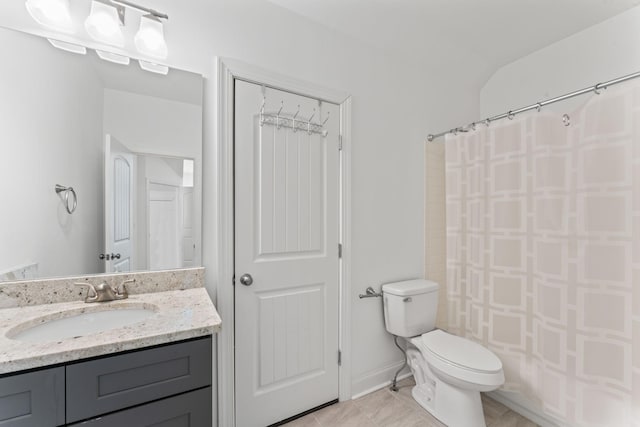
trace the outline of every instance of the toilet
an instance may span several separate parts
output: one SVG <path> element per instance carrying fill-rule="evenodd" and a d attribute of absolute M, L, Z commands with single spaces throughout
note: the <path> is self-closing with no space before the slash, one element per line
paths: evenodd
<path fill-rule="evenodd" d="M 412 391 L 413 398 L 426 410 L 449 427 L 486 427 L 484 419 L 480 393 L 497 389 L 504 383 L 504 375 L 501 361 L 496 355 L 486 348 L 467 339 L 453 335 L 435 328 L 438 300 L 439 285 L 432 281 L 417 279 L 382 285 L 382 289 L 385 325 L 388 332 L 406 340 L 407 347 L 406 351 L 407 361 L 415 379 L 416 384 Z"/>

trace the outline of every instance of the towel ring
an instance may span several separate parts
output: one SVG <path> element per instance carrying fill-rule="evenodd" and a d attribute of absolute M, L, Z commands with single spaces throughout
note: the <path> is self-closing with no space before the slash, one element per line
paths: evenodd
<path fill-rule="evenodd" d="M 56 184 L 55 188 L 55 192 L 58 194 L 64 191 L 65 195 L 64 198 L 66 211 L 70 214 L 73 214 L 77 207 L 77 195 L 73 187 L 67 187 L 57 184 Z M 69 193 L 73 194 L 73 198 L 72 207 L 70 204 L 69 197 Z"/>

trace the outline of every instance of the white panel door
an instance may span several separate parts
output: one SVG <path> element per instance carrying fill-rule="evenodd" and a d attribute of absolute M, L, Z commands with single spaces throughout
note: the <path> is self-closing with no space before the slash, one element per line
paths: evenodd
<path fill-rule="evenodd" d="M 283 113 L 294 114 L 299 109 L 298 119 L 308 118 L 316 108 L 315 120 L 322 121 L 330 111 L 326 136 L 267 125 L 260 126 L 258 113 L 263 100 L 262 88 L 258 85 L 236 80 L 235 89 L 235 353 L 236 426 L 240 427 L 267 426 L 338 398 L 339 234 L 339 106 L 272 89 L 266 89 L 266 112 L 277 112 L 282 102 Z M 240 283 L 240 276 L 251 274 L 253 282 L 249 287 Z"/>
<path fill-rule="evenodd" d="M 105 258 L 105 272 L 125 272 L 135 270 L 134 260 L 132 255 L 134 242 L 133 222 L 134 214 L 134 179 L 135 155 L 126 147 L 112 136 L 107 134 L 105 141 Z"/>
<path fill-rule="evenodd" d="M 149 256 L 148 263 L 150 270 L 161 270 L 179 268 L 181 264 L 180 244 L 178 235 L 180 227 L 178 194 L 179 190 L 177 186 L 149 182 L 147 191 L 148 197 L 148 252 Z"/>
<path fill-rule="evenodd" d="M 194 217 L 194 203 L 195 205 L 193 188 L 183 188 L 182 193 L 182 267 L 191 267 L 195 266 L 195 246 Z"/>

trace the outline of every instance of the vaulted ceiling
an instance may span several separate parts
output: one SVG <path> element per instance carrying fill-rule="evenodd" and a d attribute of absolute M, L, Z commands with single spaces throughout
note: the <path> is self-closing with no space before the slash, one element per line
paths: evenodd
<path fill-rule="evenodd" d="M 640 0 L 268 0 L 273 3 L 339 32 L 346 34 L 381 49 L 410 57 L 428 66 L 458 66 L 471 67 L 480 79 L 486 79 L 499 68 L 515 60 L 623 12 L 639 4 Z"/>

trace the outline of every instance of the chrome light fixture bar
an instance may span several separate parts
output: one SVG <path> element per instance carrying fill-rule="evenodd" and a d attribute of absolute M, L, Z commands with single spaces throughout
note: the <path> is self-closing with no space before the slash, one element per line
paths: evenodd
<path fill-rule="evenodd" d="M 153 9 L 147 8 L 125 0 L 110 0 L 113 4 L 122 6 L 126 8 L 129 8 L 137 10 L 153 16 L 157 18 L 165 19 L 169 19 L 168 15 L 164 13 L 159 12 Z"/>

